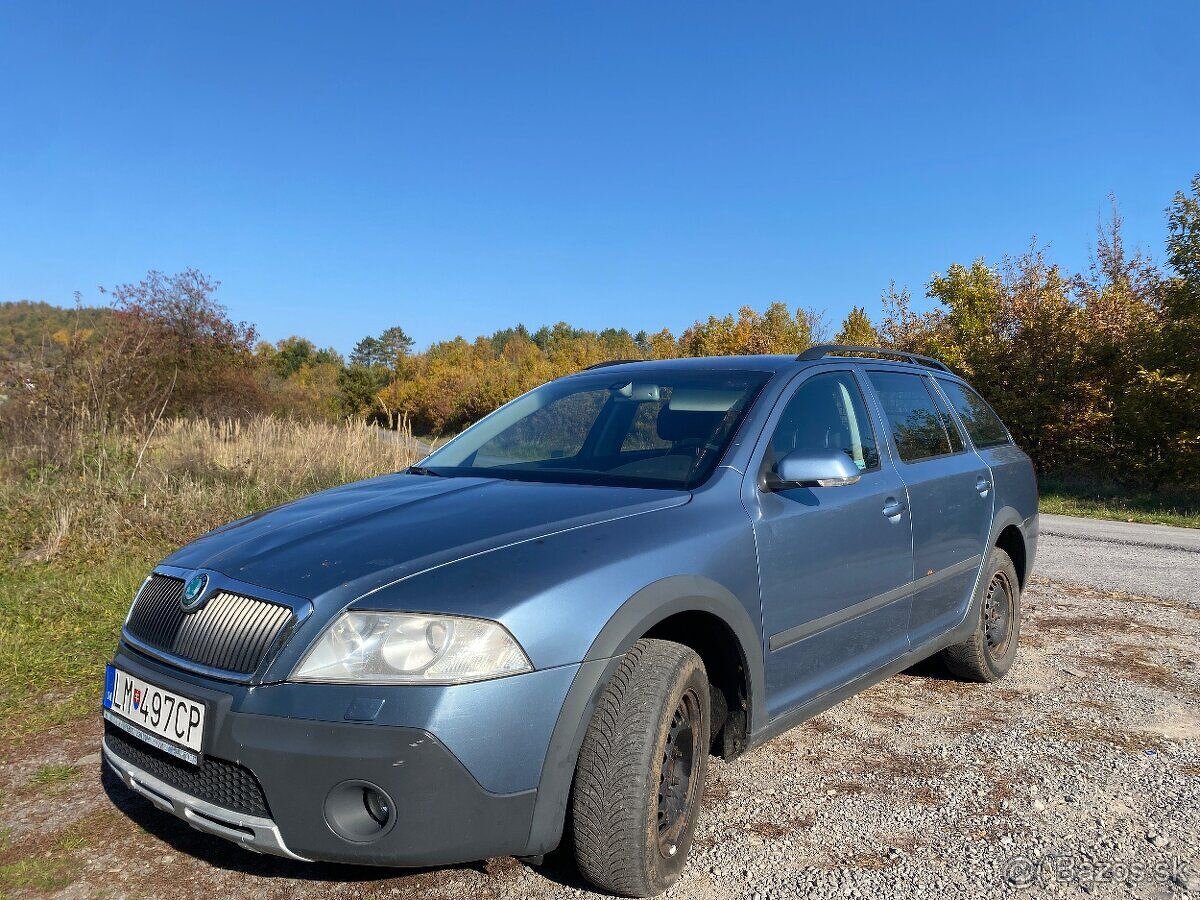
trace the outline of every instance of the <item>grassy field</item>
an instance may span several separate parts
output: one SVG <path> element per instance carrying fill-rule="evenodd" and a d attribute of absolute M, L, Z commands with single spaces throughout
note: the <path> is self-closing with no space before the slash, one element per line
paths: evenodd
<path fill-rule="evenodd" d="M 1161 524 L 1200 528 L 1200 496 L 1193 492 L 1167 490 L 1156 492 L 1129 490 L 1116 485 L 1048 477 L 1041 480 L 1040 512 L 1133 522 Z"/>
<path fill-rule="evenodd" d="M 96 708 L 103 663 L 111 652 L 131 598 L 152 565 L 173 548 L 224 522 L 323 488 L 404 468 L 418 455 L 410 439 L 383 439 L 377 429 L 351 424 L 342 426 L 263 419 L 247 423 L 186 421 L 162 422 L 148 436 L 142 428 L 101 432 L 81 426 L 63 433 L 54 454 L 32 442 L 6 447 L 0 481 L 0 719 L 0 743 L 85 714 Z"/>

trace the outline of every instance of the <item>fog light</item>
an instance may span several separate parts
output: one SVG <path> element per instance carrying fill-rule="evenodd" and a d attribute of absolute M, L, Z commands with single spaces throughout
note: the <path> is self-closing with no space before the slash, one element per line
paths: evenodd
<path fill-rule="evenodd" d="M 386 834 L 396 822 L 395 805 L 389 796 L 377 786 L 368 782 L 355 780 L 341 783 L 331 790 L 325 801 L 325 815 L 328 826 L 336 834 L 346 840 L 358 843 L 370 842 Z"/>
<path fill-rule="evenodd" d="M 367 787 L 363 789 L 364 802 L 368 813 L 375 822 L 382 827 L 386 826 L 391 818 L 391 809 L 390 802 L 386 796 L 373 788 Z"/>

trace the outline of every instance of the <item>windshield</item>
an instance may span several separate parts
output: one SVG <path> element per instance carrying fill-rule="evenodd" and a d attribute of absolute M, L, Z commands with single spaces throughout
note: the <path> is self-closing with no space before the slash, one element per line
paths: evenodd
<path fill-rule="evenodd" d="M 435 452 L 412 471 L 432 475 L 466 475 L 531 480 L 689 489 L 703 482 L 714 469 L 747 410 L 770 373 L 735 371 L 703 372 L 652 373 L 644 379 L 616 378 L 612 373 L 575 376 L 548 383 L 498 409 Z"/>

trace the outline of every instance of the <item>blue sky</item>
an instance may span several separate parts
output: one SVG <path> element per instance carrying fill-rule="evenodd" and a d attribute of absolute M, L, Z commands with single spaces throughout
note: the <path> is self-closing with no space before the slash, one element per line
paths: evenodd
<path fill-rule="evenodd" d="M 491 3 L 486 4 L 32 3 L 0 7 L 0 299 L 99 300 L 95 287 L 138 279 L 147 269 L 199 268 L 224 282 L 221 297 L 236 318 L 255 322 L 271 340 L 296 332 L 346 351 L 359 336 L 399 323 L 422 344 L 459 333 L 472 336 L 517 322 L 680 330 L 698 317 L 776 301 L 825 307 L 836 321 L 855 303 L 874 313 L 890 278 L 921 294 L 930 274 L 954 262 L 1020 252 L 1034 235 L 1068 266 L 1086 266 L 1098 217 L 1116 193 L 1132 240 L 1161 258 L 1165 205 L 1200 167 L 1200 3 L 911 4 Z"/>

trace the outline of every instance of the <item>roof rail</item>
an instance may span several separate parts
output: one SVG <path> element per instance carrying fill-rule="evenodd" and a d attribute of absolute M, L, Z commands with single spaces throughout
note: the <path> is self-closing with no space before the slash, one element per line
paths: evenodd
<path fill-rule="evenodd" d="M 818 344 L 809 348 L 797 356 L 797 361 L 815 361 L 831 355 L 844 355 L 849 353 L 868 354 L 884 357 L 895 357 L 904 361 L 948 372 L 953 372 L 945 363 L 931 357 L 892 349 L 859 345 L 827 344 Z"/>
<path fill-rule="evenodd" d="M 647 361 L 643 359 L 616 359 L 599 362 L 581 369 L 580 371 L 588 371 L 594 369 L 617 365 Z"/>

